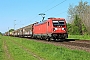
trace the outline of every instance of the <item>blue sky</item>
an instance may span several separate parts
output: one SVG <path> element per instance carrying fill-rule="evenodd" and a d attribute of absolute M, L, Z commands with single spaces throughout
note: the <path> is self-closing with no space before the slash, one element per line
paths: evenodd
<path fill-rule="evenodd" d="M 0 0 L 0 32 L 4 33 L 5 32 L 9 30 L 7 29 L 12 29 L 14 28 L 14 24 L 17 24 L 15 25 L 15 29 L 16 29 L 26 26 L 35 22 L 35 21 L 39 21 L 37 22 L 41 21 L 42 17 L 39 15 L 37 14 L 43 13 L 47 14 L 45 15 L 45 19 L 49 18 L 50 17 L 56 17 L 65 18 L 67 21 L 68 22 L 67 16 L 68 14 L 67 15 L 68 8 L 70 4 L 74 5 L 78 5 L 78 2 L 82 1 L 80 0 Z M 81 0 L 84 1 L 90 2 L 90 0 Z M 89 2 L 88 4 L 90 4 Z M 64 3 L 61 3 L 62 2 Z M 54 7 L 55 6 L 57 7 Z"/>

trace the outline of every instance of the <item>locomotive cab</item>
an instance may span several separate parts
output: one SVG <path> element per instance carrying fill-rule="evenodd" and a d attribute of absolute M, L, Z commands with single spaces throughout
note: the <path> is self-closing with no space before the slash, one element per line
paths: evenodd
<path fill-rule="evenodd" d="M 51 23 L 52 27 L 52 31 L 51 38 L 56 39 L 64 39 L 68 38 L 67 30 L 66 23 L 65 19 L 61 18 L 51 18 L 52 24 Z"/>

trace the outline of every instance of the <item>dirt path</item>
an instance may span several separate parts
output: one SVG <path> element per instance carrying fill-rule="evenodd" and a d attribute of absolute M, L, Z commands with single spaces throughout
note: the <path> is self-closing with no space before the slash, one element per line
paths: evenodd
<path fill-rule="evenodd" d="M 5 39 L 4 41 L 3 39 L 3 47 L 5 54 L 5 58 L 4 56 L 5 60 L 14 60 L 9 51 L 8 50 L 8 46 Z"/>
<path fill-rule="evenodd" d="M 45 58 L 43 58 L 31 51 L 29 50 L 31 49 L 29 49 L 23 45 L 22 45 L 19 43 L 13 40 L 11 40 L 12 42 L 13 43 L 17 45 L 29 54 L 40 60 L 45 60 Z"/>

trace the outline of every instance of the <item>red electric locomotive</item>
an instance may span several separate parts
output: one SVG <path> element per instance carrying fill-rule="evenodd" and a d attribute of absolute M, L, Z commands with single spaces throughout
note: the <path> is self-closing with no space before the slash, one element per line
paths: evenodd
<path fill-rule="evenodd" d="M 67 28 L 65 19 L 63 18 L 48 18 L 48 20 L 43 21 L 39 23 L 34 24 L 33 27 L 33 37 L 35 38 L 46 39 L 50 40 L 51 38 L 55 40 L 58 39 L 64 39 L 68 38 Z"/>

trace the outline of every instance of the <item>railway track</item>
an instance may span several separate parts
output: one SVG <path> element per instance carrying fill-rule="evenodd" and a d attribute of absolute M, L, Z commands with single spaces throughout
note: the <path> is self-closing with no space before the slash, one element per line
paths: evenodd
<path fill-rule="evenodd" d="M 88 43 L 81 41 L 75 41 L 73 42 L 63 42 L 62 44 L 70 45 L 75 46 L 83 47 L 88 48 L 90 48 L 90 43 Z"/>
<path fill-rule="evenodd" d="M 54 44 L 56 46 L 63 46 L 71 49 L 82 50 L 89 52 L 90 52 L 90 41 L 88 40 L 72 40 L 74 39 L 70 40 L 69 39 L 62 42 L 58 41 L 57 42 L 55 41 L 48 41 L 50 42 L 43 40 L 38 40 L 32 39 L 38 42 L 40 42 L 50 44 Z M 30 40 L 30 39 L 29 38 L 29 40 Z"/>

